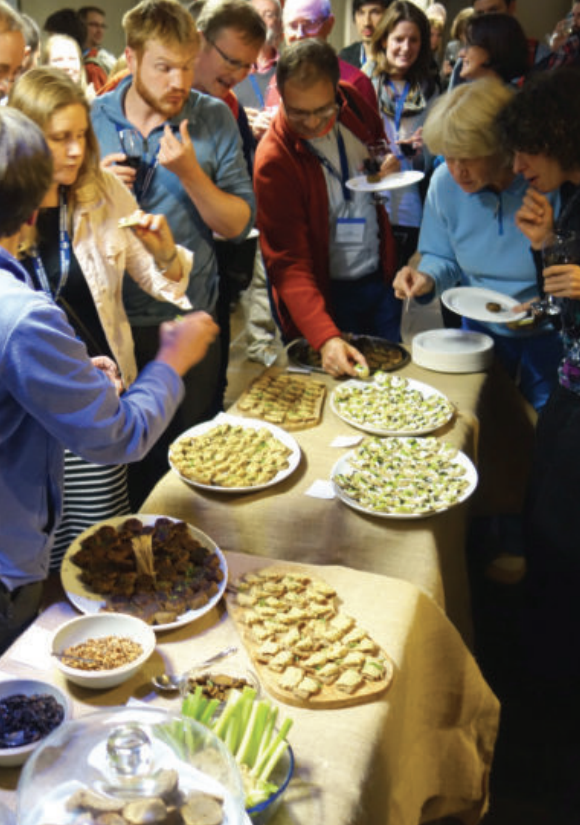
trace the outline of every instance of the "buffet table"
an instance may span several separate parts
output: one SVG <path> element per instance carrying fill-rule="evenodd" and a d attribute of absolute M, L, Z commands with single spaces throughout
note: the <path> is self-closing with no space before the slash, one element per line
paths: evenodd
<path fill-rule="evenodd" d="M 469 589 L 465 558 L 465 541 L 470 502 L 428 518 L 408 520 L 379 518 L 352 510 L 336 498 L 318 498 L 308 494 L 315 482 L 329 479 L 332 466 L 348 449 L 331 446 L 336 436 L 365 435 L 344 422 L 333 413 L 327 396 L 319 426 L 292 432 L 302 451 L 302 460 L 297 470 L 280 484 L 260 492 L 238 495 L 195 489 L 170 472 L 160 481 L 142 507 L 142 513 L 165 515 L 181 519 L 203 530 L 224 550 L 293 561 L 344 566 L 405 580 L 417 586 L 443 608 L 469 646 L 473 642 Z M 488 375 L 484 373 L 453 375 L 425 370 L 411 363 L 395 373 L 432 385 L 446 395 L 457 407 L 457 415 L 447 426 L 437 431 L 437 435 L 463 451 L 473 460 L 477 458 L 479 403 Z M 338 382 L 324 374 L 314 373 L 312 377 L 326 382 L 329 394 Z M 227 413 L 236 414 L 235 404 Z"/>
<path fill-rule="evenodd" d="M 323 568 L 311 566 L 311 571 L 335 587 L 342 602 L 341 609 L 355 617 L 395 662 L 395 675 L 389 688 L 379 699 L 363 705 L 336 710 L 311 710 L 280 705 L 281 713 L 295 719 L 289 737 L 296 756 L 296 773 L 270 825 L 415 825 L 452 814 L 467 825 L 476 825 L 487 808 L 489 775 L 498 724 L 499 705 L 454 626 L 439 607 L 416 586 L 405 581 L 331 565 Z M 103 692 L 90 691 L 68 683 L 50 660 L 50 632 L 77 612 L 61 594 L 0 659 L 0 679 L 13 676 L 46 679 L 66 688 L 73 701 L 73 717 L 101 708 L 124 704 L 131 698 L 179 710 L 180 701 L 159 697 L 150 686 L 149 677 L 166 669 L 181 671 L 231 643 L 238 643 L 237 662 L 249 663 L 232 621 L 220 605 L 192 624 L 158 634 L 158 647 L 143 669 L 126 684 Z M 263 558 L 226 552 L 231 579 L 265 564 Z M 14 808 L 19 770 L 0 768 L 0 801 Z"/>

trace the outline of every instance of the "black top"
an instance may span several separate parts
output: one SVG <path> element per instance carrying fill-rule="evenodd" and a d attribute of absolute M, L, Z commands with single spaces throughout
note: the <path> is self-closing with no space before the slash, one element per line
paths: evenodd
<path fill-rule="evenodd" d="M 70 324 L 74 329 L 78 338 L 84 342 L 91 357 L 102 355 L 112 356 L 92 295 L 71 245 L 70 269 L 67 281 L 57 302 L 66 313 Z M 53 295 L 57 288 L 60 280 L 59 219 L 59 207 L 51 207 L 40 210 L 37 221 L 38 242 L 37 246 Z M 22 262 L 33 279 L 36 289 L 42 289 L 31 257 L 26 257 Z"/>

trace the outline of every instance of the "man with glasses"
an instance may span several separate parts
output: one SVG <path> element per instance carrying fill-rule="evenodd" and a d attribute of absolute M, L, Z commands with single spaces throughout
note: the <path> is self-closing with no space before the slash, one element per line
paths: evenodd
<path fill-rule="evenodd" d="M 24 60 L 26 45 L 23 30 L 23 22 L 19 15 L 6 3 L 0 0 L 0 103 L 5 103 L 13 84 L 19 75 Z"/>
<path fill-rule="evenodd" d="M 110 73 L 116 61 L 115 56 L 111 54 L 103 48 L 103 42 L 107 28 L 105 11 L 102 8 L 94 6 L 83 6 L 77 11 L 80 18 L 85 25 L 87 34 L 83 49 L 83 54 L 85 61 L 85 65 L 97 64 L 102 68 L 106 76 Z"/>
<path fill-rule="evenodd" d="M 283 12 L 283 21 L 285 41 L 289 44 L 306 38 L 316 38 L 326 41 L 330 35 L 335 23 L 335 18 L 332 12 L 330 0 L 286 0 Z M 356 67 L 339 58 L 340 79 L 353 85 L 359 92 L 372 106 L 376 107 L 377 103 L 375 91 L 368 77 Z"/>
<path fill-rule="evenodd" d="M 192 89 L 200 38 L 190 13 L 176 0 L 143 0 L 122 17 L 127 43 L 125 54 L 131 74 L 122 80 L 115 90 L 94 100 L 92 119 L 106 165 L 131 188 L 135 182 L 137 171 L 124 163 L 127 159 L 121 147 L 120 132 L 135 129 L 142 142 L 140 204 L 146 211 L 165 214 L 176 241 L 196 253 L 187 294 L 194 308 L 215 314 L 219 280 L 213 233 L 232 239 L 243 239 L 254 224 L 254 200 L 252 186 L 243 156 L 239 132 L 229 109 L 223 102 Z M 218 341 L 186 380 L 186 397 L 157 456 L 157 467 L 140 468 L 138 482 L 147 490 L 167 468 L 167 442 L 187 428 L 213 415 L 219 380 L 220 349 Z M 133 331 L 137 361 L 140 368 L 151 359 L 156 347 L 160 323 L 179 314 L 179 308 L 153 300 L 131 282 L 126 285 L 124 300 Z M 130 477 L 132 503 L 136 503 L 136 479 Z M 248 64 L 251 58 L 230 56 Z M 228 46 L 219 39 L 218 44 L 224 51 Z"/>
<path fill-rule="evenodd" d="M 391 285 L 396 259 L 394 242 L 383 204 L 374 202 L 371 193 L 351 190 L 347 182 L 360 175 L 371 146 L 384 139 L 383 125 L 376 106 L 372 107 L 349 85 L 339 80 L 339 62 L 332 47 L 320 39 L 311 38 L 288 45 L 277 66 L 277 81 L 283 105 L 256 149 L 255 182 L 261 245 L 285 339 L 303 336 L 322 354 L 322 366 L 331 376 L 356 375 L 355 364 L 366 365 L 363 355 L 340 336 L 342 332 L 369 334 L 399 341 L 400 311 Z M 398 168 L 398 161 L 389 154 L 380 172 L 384 175 Z"/>

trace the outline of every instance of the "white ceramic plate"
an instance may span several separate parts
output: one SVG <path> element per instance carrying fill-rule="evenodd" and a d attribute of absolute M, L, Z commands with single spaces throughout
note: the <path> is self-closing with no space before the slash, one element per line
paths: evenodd
<path fill-rule="evenodd" d="M 405 378 L 407 388 L 420 391 L 425 398 L 435 396 L 449 403 L 449 413 L 446 418 L 435 425 L 405 429 L 390 428 L 352 418 L 342 412 L 337 406 L 336 397 L 342 388 L 358 387 L 365 388 L 372 386 L 373 382 L 351 379 L 344 382 L 332 392 L 330 401 L 332 411 L 340 418 L 349 424 L 370 434 L 385 436 L 413 436 L 429 434 L 440 428 L 450 421 L 454 414 L 454 408 L 445 395 L 433 387 L 411 378 Z"/>
<path fill-rule="evenodd" d="M 433 329 L 419 333 L 413 337 L 412 344 L 413 362 L 424 368 L 440 372 L 457 373 L 479 372 L 488 368 L 493 361 L 494 343 L 493 339 L 487 334 L 475 331 L 459 329 Z"/>
<path fill-rule="evenodd" d="M 77 537 L 67 550 L 61 566 L 61 582 L 67 596 L 74 606 L 84 614 L 90 614 L 99 613 L 105 602 L 102 596 L 89 590 L 80 580 L 81 569 L 72 562 L 72 555 L 80 550 L 82 540 L 101 527 L 106 525 L 116 527 L 122 524 L 129 518 L 138 518 L 145 526 L 154 525 L 158 518 L 167 518 L 175 523 L 181 520 L 165 516 L 137 514 L 133 516 L 129 515 L 113 518 L 92 526 Z M 193 610 L 189 610 L 179 616 L 175 621 L 166 624 L 152 625 L 152 630 L 161 631 L 176 628 L 194 621 L 208 612 L 221 599 L 227 584 L 228 572 L 226 560 L 219 548 L 212 539 L 200 530 L 188 524 L 191 534 L 204 547 L 217 554 L 220 562 L 220 567 L 224 575 L 217 592 L 203 607 Z"/>
<path fill-rule="evenodd" d="M 346 186 L 353 191 L 372 192 L 391 190 L 410 186 L 419 182 L 424 178 L 424 173 L 420 171 L 409 170 L 391 174 L 376 182 L 368 182 L 366 175 L 358 176 L 347 181 Z"/>
<path fill-rule="evenodd" d="M 442 292 L 441 299 L 446 307 L 460 315 L 473 320 L 490 323 L 507 323 L 519 321 L 527 316 L 526 312 L 513 313 L 511 307 L 517 306 L 521 302 L 500 292 L 478 287 L 457 287 Z M 486 308 L 487 303 L 497 303 L 503 308 L 498 312 L 493 312 Z"/>
<path fill-rule="evenodd" d="M 299 464 L 301 457 L 300 447 L 294 438 L 282 428 L 263 420 L 220 414 L 212 420 L 199 424 L 181 434 L 176 440 L 177 441 L 184 437 L 193 437 L 200 436 L 213 429 L 218 425 L 228 423 L 234 426 L 240 426 L 245 429 L 254 430 L 267 429 L 281 442 L 290 449 L 291 453 L 288 457 L 288 467 L 278 472 L 274 478 L 267 482 L 259 485 L 238 487 L 222 487 L 215 485 L 206 485 L 182 475 L 169 458 L 170 466 L 179 478 L 189 485 L 208 491 L 226 494 L 256 492 L 270 487 L 279 483 L 292 474 Z"/>
<path fill-rule="evenodd" d="M 337 461 L 331 471 L 331 478 L 336 495 L 348 506 L 360 512 L 382 518 L 399 519 L 407 520 L 427 518 L 446 511 L 468 499 L 476 489 L 478 481 L 477 471 L 468 457 L 459 450 L 452 462 L 459 464 L 465 468 L 466 472 L 465 477 L 468 483 L 468 487 L 454 503 L 436 510 L 416 513 L 394 513 L 378 511 L 365 506 L 345 493 L 335 481 L 335 476 L 339 474 L 349 474 L 355 471 L 349 460 L 356 452 L 351 450 Z"/>

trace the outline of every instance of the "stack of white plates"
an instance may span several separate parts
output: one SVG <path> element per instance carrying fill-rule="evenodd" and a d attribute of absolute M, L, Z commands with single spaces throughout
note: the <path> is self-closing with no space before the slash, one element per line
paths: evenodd
<path fill-rule="evenodd" d="M 414 336 L 412 343 L 412 358 L 417 365 L 435 371 L 450 373 L 466 373 L 483 371 L 491 365 L 493 358 L 493 340 L 490 336 L 478 332 L 456 329 L 435 329 L 423 332 Z"/>

